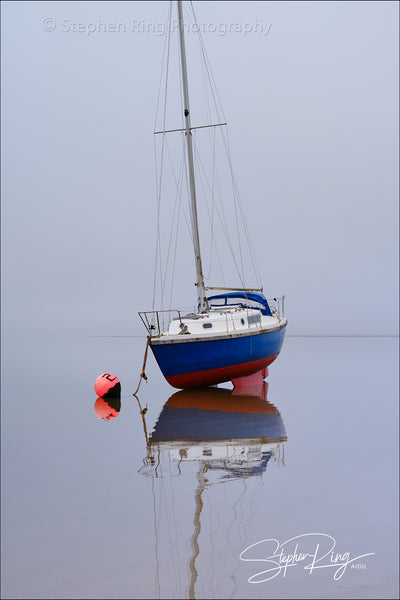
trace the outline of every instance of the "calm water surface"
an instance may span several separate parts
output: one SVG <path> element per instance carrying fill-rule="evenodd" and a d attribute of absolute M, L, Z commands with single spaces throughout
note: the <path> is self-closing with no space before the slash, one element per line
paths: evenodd
<path fill-rule="evenodd" d="M 398 339 L 388 338 L 286 338 L 281 357 L 270 368 L 268 383 L 263 389 L 232 394 L 230 389 L 212 389 L 205 393 L 177 392 L 162 379 L 151 355 L 146 369 L 150 382 L 142 384 L 138 397 L 144 416 L 132 394 L 136 388 L 144 351 L 144 338 L 22 338 L 3 341 L 2 431 L 2 598 L 398 598 Z M 93 383 L 105 371 L 118 375 L 122 385 L 121 406 L 96 402 Z"/>

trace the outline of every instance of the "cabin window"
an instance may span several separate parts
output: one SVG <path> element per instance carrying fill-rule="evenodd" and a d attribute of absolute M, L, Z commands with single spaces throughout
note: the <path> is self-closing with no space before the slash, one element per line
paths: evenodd
<path fill-rule="evenodd" d="M 212 328 L 212 323 L 203 323 L 203 328 L 206 329 Z"/>
<path fill-rule="evenodd" d="M 248 319 L 249 325 L 254 324 L 260 323 L 261 319 L 261 315 L 257 314 L 259 315 L 252 315 L 248 317 Z"/>
<path fill-rule="evenodd" d="M 241 319 L 241 324 L 244 325 L 245 325 L 245 321 L 242 317 Z"/>

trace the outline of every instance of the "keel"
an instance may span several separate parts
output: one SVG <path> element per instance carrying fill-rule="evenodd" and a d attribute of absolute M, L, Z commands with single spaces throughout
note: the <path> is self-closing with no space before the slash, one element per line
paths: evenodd
<path fill-rule="evenodd" d="M 251 375 L 230 379 L 234 386 L 232 393 L 232 396 L 237 395 L 252 395 L 261 397 L 267 400 L 268 383 L 263 380 L 269 375 L 268 367 L 264 367 L 264 368 Z"/>

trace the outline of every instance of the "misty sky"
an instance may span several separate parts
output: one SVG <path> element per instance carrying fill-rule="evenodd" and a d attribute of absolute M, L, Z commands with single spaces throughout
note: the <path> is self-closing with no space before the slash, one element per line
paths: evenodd
<path fill-rule="evenodd" d="M 398 331 L 398 69 L 398 2 L 214 2 L 202 1 L 194 4 L 228 123 L 234 169 L 267 297 L 287 294 L 288 335 L 396 335 Z M 8 334 L 23 332 L 50 335 L 144 335 L 137 311 L 151 309 L 156 217 L 156 203 L 153 132 L 168 2 L 4 2 L 2 8 L 2 328 Z M 193 263 L 176 274 L 176 291 L 183 306 L 195 300 Z M 190 240 L 184 238 L 180 254 L 191 256 Z"/>

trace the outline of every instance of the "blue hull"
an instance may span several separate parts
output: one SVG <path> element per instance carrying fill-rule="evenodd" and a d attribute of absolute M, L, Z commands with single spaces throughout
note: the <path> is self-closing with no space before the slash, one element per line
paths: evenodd
<path fill-rule="evenodd" d="M 159 344 L 151 342 L 151 347 L 157 362 L 164 376 L 171 385 L 180 389 L 184 388 L 208 386 L 253 374 L 265 368 L 275 360 L 279 353 L 283 343 L 286 326 L 278 330 L 266 332 L 255 332 L 249 335 L 239 335 L 214 339 L 209 338 L 201 341 L 191 341 L 189 336 L 182 336 L 182 340 Z"/>

